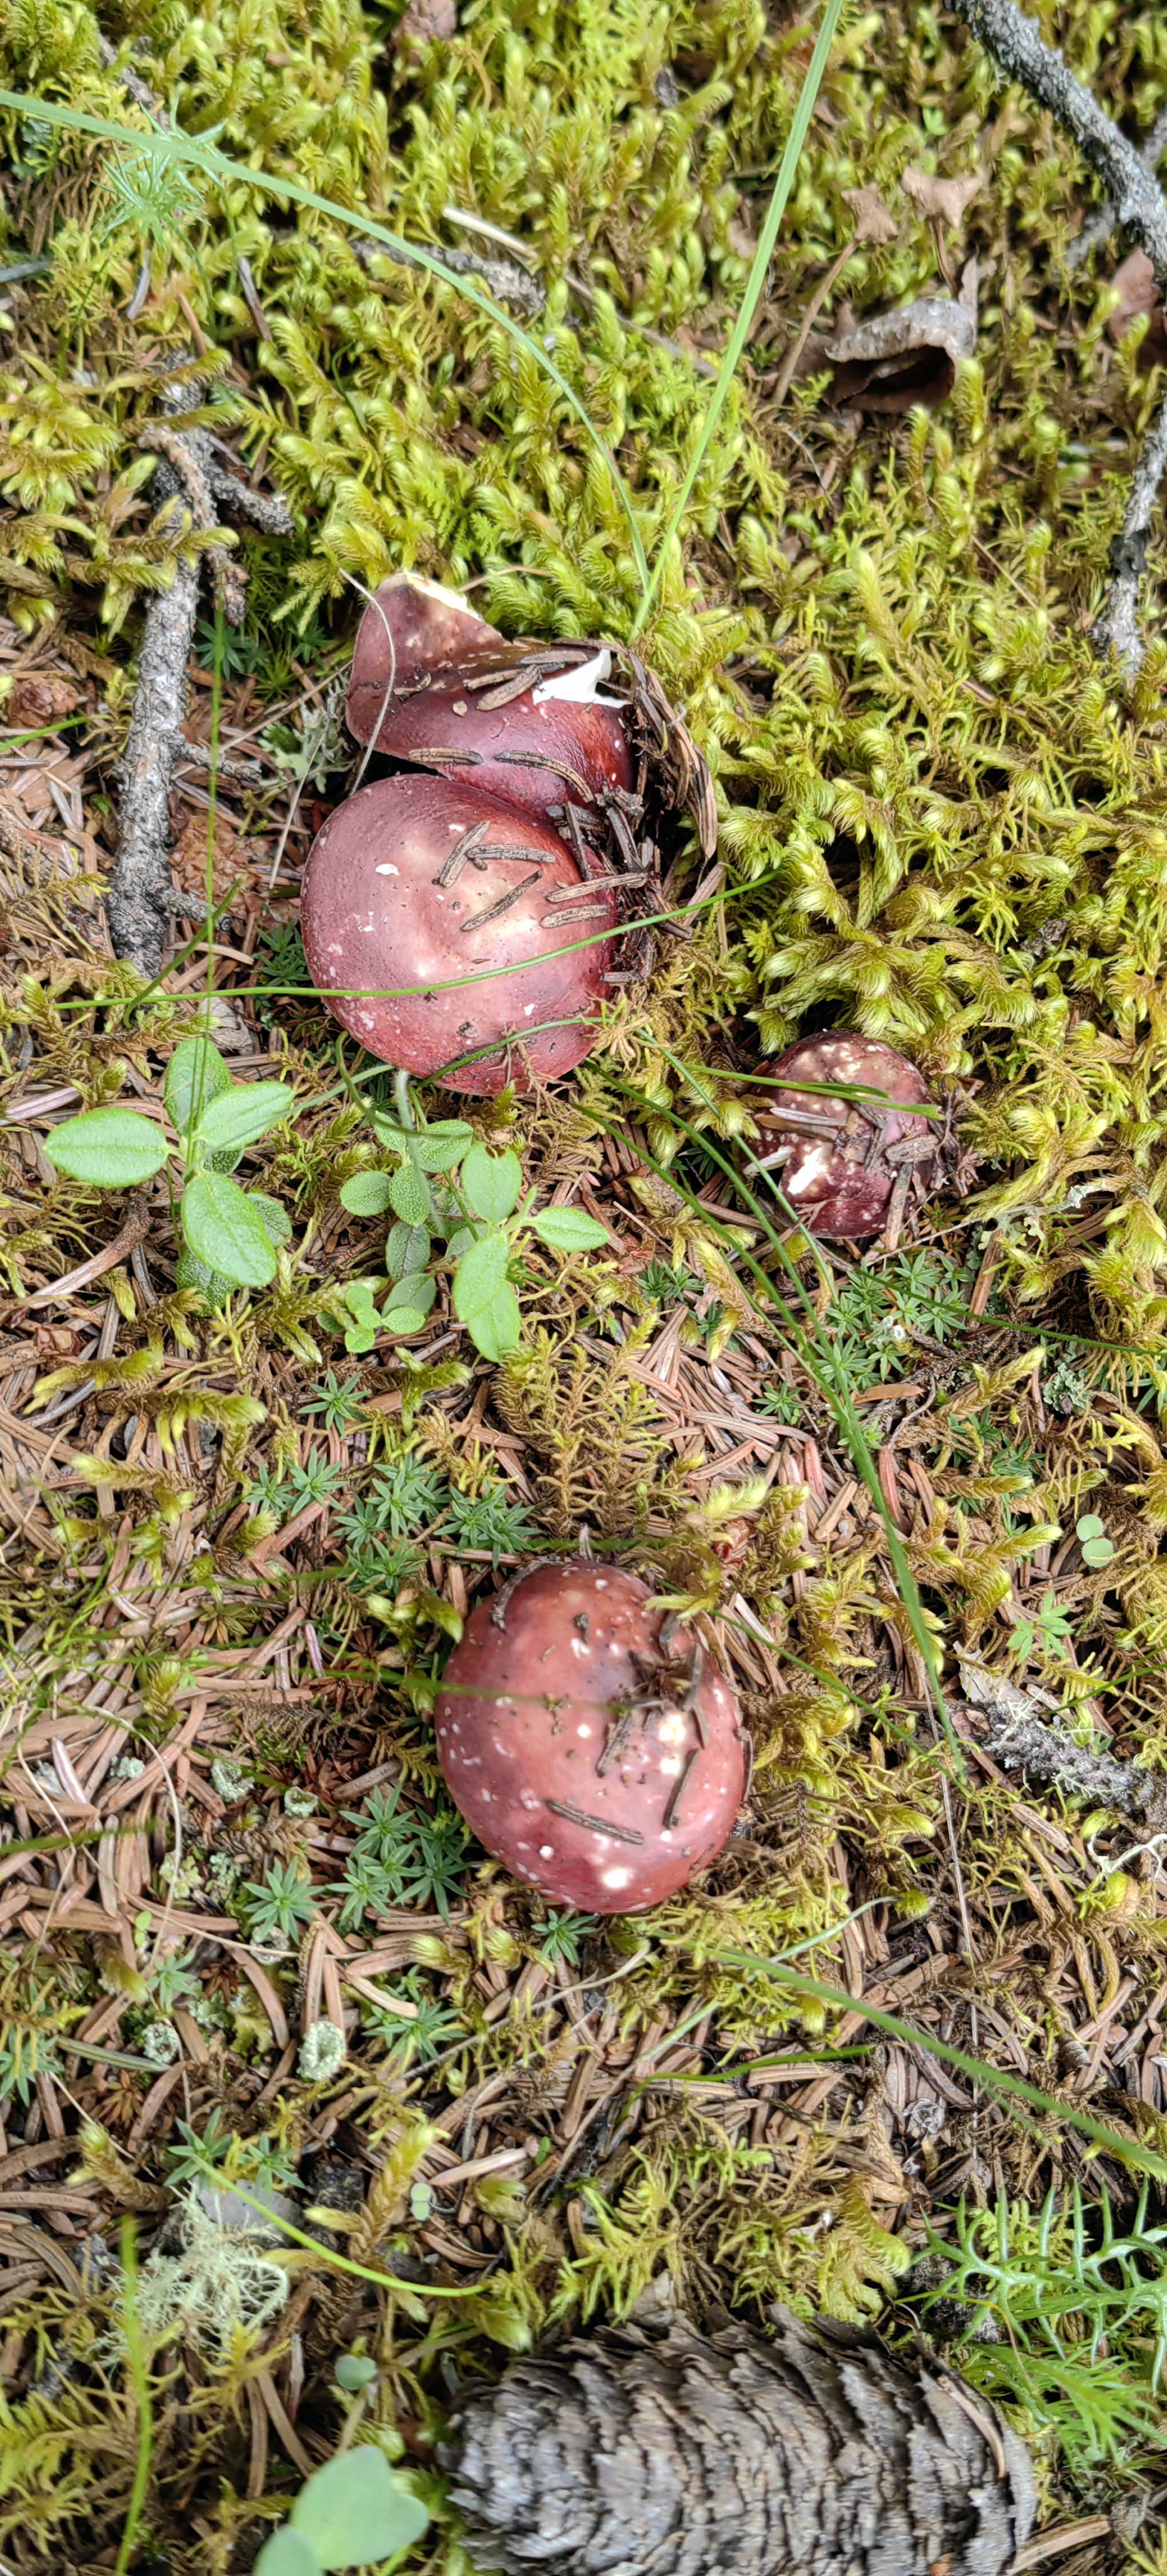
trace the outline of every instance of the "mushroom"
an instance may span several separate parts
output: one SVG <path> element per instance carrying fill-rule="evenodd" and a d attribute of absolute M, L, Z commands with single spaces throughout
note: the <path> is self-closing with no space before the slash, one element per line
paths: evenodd
<path fill-rule="evenodd" d="M 652 1905 L 677 1892 L 724 1847 L 747 1784 L 749 1749 L 734 1696 L 695 1635 L 662 1606 L 641 1578 L 616 1566 L 580 1558 L 538 1561 L 513 1578 L 492 1601 L 478 1603 L 447 1666 L 435 1713 L 439 1758 L 451 1796 L 488 1852 L 551 1899 L 597 1914 L 625 1913 Z"/>
<path fill-rule="evenodd" d="M 913 1114 L 912 1104 L 928 1102 L 928 1086 L 917 1069 L 891 1047 L 851 1031 L 835 1031 L 803 1037 L 779 1057 L 773 1068 L 774 1098 L 756 1111 L 766 1136 L 761 1168 L 780 1170 L 783 1196 L 814 1232 L 831 1239 L 864 1240 L 883 1230 L 890 1249 L 894 1248 L 912 1187 L 922 1197 L 935 1165 L 939 1142 L 935 1121 Z M 855 1102 L 821 1094 L 815 1086 L 863 1086 L 883 1097 Z"/>
<path fill-rule="evenodd" d="M 457 594 L 400 573 L 382 584 L 360 622 L 346 707 L 346 722 L 355 737 L 381 753 L 456 777 L 472 774 L 476 787 L 542 817 L 549 803 L 567 797 L 587 805 L 614 791 L 629 794 L 635 781 L 626 724 L 629 701 L 601 691 L 611 676 L 611 652 L 587 643 L 513 643 L 462 605 Z"/>
<path fill-rule="evenodd" d="M 333 1013 L 371 1053 L 412 1074 L 430 1075 L 496 1045 L 447 1075 L 454 1088 L 492 1095 L 517 1073 L 546 1079 L 570 1069 L 588 1053 L 611 951 L 602 933 L 619 919 L 613 884 L 590 888 L 574 855 L 549 822 L 505 804 L 460 779 L 404 773 L 364 787 L 329 816 L 312 847 L 303 883 L 300 929 L 313 983 L 332 996 Z"/>

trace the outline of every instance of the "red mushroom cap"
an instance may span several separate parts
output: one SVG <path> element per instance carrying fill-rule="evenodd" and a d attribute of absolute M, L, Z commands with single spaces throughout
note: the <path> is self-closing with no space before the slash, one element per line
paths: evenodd
<path fill-rule="evenodd" d="M 600 792 L 631 789 L 633 778 L 623 702 L 596 694 L 610 674 L 608 653 L 589 646 L 541 647 L 510 642 L 459 603 L 458 595 L 398 574 L 381 586 L 358 628 L 345 717 L 354 736 L 389 756 L 455 776 L 472 776 L 475 785 L 525 810 L 544 815 L 549 802 L 591 802 Z M 542 659 L 528 686 L 509 694 L 533 654 Z"/>
<path fill-rule="evenodd" d="M 459 593 L 402 570 L 382 582 L 361 618 L 354 649 L 346 720 L 358 740 L 368 741 L 378 719 L 378 707 L 386 693 L 422 688 L 443 674 L 454 675 L 465 656 L 506 649 L 501 633 L 467 606 Z"/>
<path fill-rule="evenodd" d="M 764 1123 L 766 1157 L 790 1148 L 779 1178 L 784 1197 L 813 1230 L 826 1238 L 860 1240 L 876 1234 L 883 1225 L 898 1169 L 887 1152 L 911 1137 L 933 1135 L 933 1121 L 912 1114 L 906 1104 L 928 1101 L 928 1086 L 917 1069 L 891 1047 L 846 1030 L 803 1037 L 777 1059 L 773 1071 L 784 1078 L 771 1103 L 757 1112 Z M 864 1106 L 787 1087 L 796 1078 L 812 1084 L 862 1085 L 884 1092 L 892 1105 L 884 1109 L 876 1100 Z"/>
<path fill-rule="evenodd" d="M 616 898 L 610 889 L 587 899 L 588 918 L 572 928 L 576 904 L 551 902 L 553 894 L 584 887 L 575 858 L 551 826 L 517 812 L 459 780 L 412 774 L 390 777 L 360 790 L 329 817 L 313 844 L 302 885 L 301 928 L 310 975 L 341 1023 L 373 1054 L 412 1074 L 430 1075 L 477 1048 L 506 1040 L 504 1051 L 465 1066 L 449 1078 L 455 1089 L 487 1096 L 528 1072 L 546 1080 L 569 1069 L 588 1053 L 611 950 L 605 938 L 556 957 L 552 952 L 617 921 Z M 451 877 L 451 856 L 474 830 L 478 837 Z M 519 890 L 516 898 L 490 922 L 482 917 Z"/>
<path fill-rule="evenodd" d="M 478 1603 L 447 1666 L 435 1713 L 439 1757 L 451 1797 L 487 1850 L 549 1898 L 600 1915 L 650 1907 L 682 1888 L 725 1845 L 745 1791 L 748 1753 L 733 1693 L 685 1628 L 660 1645 L 663 1611 L 641 1578 L 610 1565 L 578 1559 L 535 1565 L 490 1602 Z"/>

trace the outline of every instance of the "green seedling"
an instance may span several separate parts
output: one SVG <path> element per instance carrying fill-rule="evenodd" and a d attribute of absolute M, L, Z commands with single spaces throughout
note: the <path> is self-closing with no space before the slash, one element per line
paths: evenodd
<path fill-rule="evenodd" d="M 556 1207 L 531 1215 L 532 1191 L 521 1202 L 522 1166 L 513 1150 L 491 1154 L 463 1121 L 443 1121 L 424 1127 L 415 1124 L 406 1086 L 399 1084 L 400 1120 L 374 1113 L 372 1122 L 379 1144 L 399 1157 L 394 1169 L 355 1173 L 341 1188 L 341 1203 L 353 1214 L 368 1218 L 391 1213 L 395 1219 L 386 1245 L 386 1268 L 392 1284 L 379 1324 L 404 1334 L 420 1330 L 437 1294 L 433 1269 L 451 1275 L 453 1311 L 483 1356 L 497 1362 L 519 1346 L 520 1314 L 511 1271 L 524 1228 L 553 1250 L 569 1254 L 598 1249 L 608 1240 L 604 1226 L 579 1210 Z M 369 1349 L 378 1326 L 369 1282 L 355 1282 L 345 1288 L 344 1303 L 352 1320 L 345 1332 L 346 1347 L 353 1351 Z M 445 1248 L 434 1255 L 434 1238 L 445 1238 Z"/>
<path fill-rule="evenodd" d="M 1114 1544 L 1106 1535 L 1103 1520 L 1097 1514 L 1085 1514 L 1075 1524 L 1075 1533 L 1081 1545 L 1084 1562 L 1093 1569 L 1110 1563 L 1115 1553 Z"/>
<path fill-rule="evenodd" d="M 265 2544 L 256 2562 L 255 2576 L 321 2576 L 321 2572 L 386 2562 L 423 2534 L 430 2519 L 426 2508 L 394 2478 L 382 2452 L 368 2443 L 338 2455 L 308 2479 L 294 2502 L 288 2522 Z"/>
<path fill-rule="evenodd" d="M 1059 1607 L 1052 1588 L 1047 1588 L 1035 1620 L 1023 1620 L 1016 1623 L 1010 1633 L 1010 1645 L 1018 1655 L 1027 1659 L 1033 1652 L 1036 1645 L 1041 1652 L 1068 1660 L 1067 1642 L 1072 1632 L 1072 1623 Z"/>
<path fill-rule="evenodd" d="M 231 1177 L 246 1150 L 289 1114 L 293 1097 L 290 1086 L 274 1081 L 235 1085 L 221 1052 L 204 1036 L 182 1039 L 168 1062 L 164 1091 L 166 1111 L 180 1139 L 177 1159 L 182 1168 L 177 1214 L 183 1245 L 177 1272 L 177 1286 L 200 1290 L 209 1306 L 220 1306 L 235 1287 L 266 1285 L 276 1274 L 278 1248 L 290 1239 L 291 1224 L 279 1203 L 261 1193 L 247 1191 Z M 46 1141 L 45 1152 L 56 1169 L 102 1190 L 136 1190 L 172 1163 L 172 1150 L 159 1124 L 140 1113 L 112 1104 L 59 1122 Z"/>

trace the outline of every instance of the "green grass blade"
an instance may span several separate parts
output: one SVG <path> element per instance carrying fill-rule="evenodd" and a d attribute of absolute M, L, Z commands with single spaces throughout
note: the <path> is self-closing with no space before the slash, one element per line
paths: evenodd
<path fill-rule="evenodd" d="M 724 1238 L 734 1260 L 750 1269 L 830 1406 L 860 1476 L 882 1520 L 899 1591 L 928 1675 L 936 1710 L 957 1779 L 963 1783 L 967 1776 L 964 1758 L 947 1709 L 934 1644 L 903 1543 L 886 1507 L 875 1461 L 851 1396 L 845 1368 L 821 1329 L 808 1296 L 766 1210 L 728 1157 L 720 1153 L 707 1132 L 699 1135 L 674 1109 L 671 1116 L 690 1142 L 709 1156 L 732 1184 L 782 1262 L 807 1320 L 801 1323 L 752 1254 L 733 1241 L 675 1171 L 666 1172 L 649 1156 L 651 1167 L 679 1193 L 704 1225 Z M 652 1046 L 711 1110 L 717 1105 L 663 1041 L 653 1033 Z M 653 1115 L 653 1106 L 629 1084 L 620 1085 L 643 1113 Z"/>
<path fill-rule="evenodd" d="M 655 559 L 632 629 L 633 638 L 640 632 L 650 612 L 668 557 L 682 524 L 694 488 L 735 375 L 764 286 L 770 262 L 841 13 L 843 0 L 827 0 L 823 21 L 804 83 L 735 326 L 727 345 L 691 459 Z"/>
<path fill-rule="evenodd" d="M 118 143 L 163 162 L 188 164 L 219 184 L 245 185 L 323 214 L 347 229 L 376 241 L 411 264 L 421 267 L 454 289 L 522 348 L 554 382 L 605 462 L 626 521 L 642 594 L 650 588 L 649 568 L 634 503 L 615 458 L 577 394 L 544 347 L 489 298 L 424 247 L 407 242 L 364 211 L 353 211 L 291 179 L 235 162 L 210 145 L 170 129 L 136 129 L 31 95 L 0 90 L 0 106 L 58 127 Z"/>
<path fill-rule="evenodd" d="M 842 1988 L 807 1977 L 774 1961 L 762 1960 L 743 1950 L 707 1954 L 719 1965 L 765 1975 L 788 1988 L 847 2012 L 859 2013 L 877 2029 L 943 2061 L 989 2092 L 1004 2097 L 1015 2106 L 1023 2104 L 1071 2128 L 1131 2167 L 1158 2180 L 1167 2182 L 1167 2157 L 1118 2132 L 1022 2078 L 992 2065 Z M 1024 2126 L 1048 2147 L 1048 2134 L 1016 2111 Z"/>
<path fill-rule="evenodd" d="M 153 2413 L 147 2359 L 136 2302 L 138 2276 L 135 2226 L 131 2217 L 123 2219 L 121 2231 L 121 2255 L 124 2285 L 123 2328 L 129 2372 L 138 2410 L 138 2444 L 133 2481 L 114 2576 L 126 2576 L 132 2563 L 148 2491 L 153 2448 Z"/>

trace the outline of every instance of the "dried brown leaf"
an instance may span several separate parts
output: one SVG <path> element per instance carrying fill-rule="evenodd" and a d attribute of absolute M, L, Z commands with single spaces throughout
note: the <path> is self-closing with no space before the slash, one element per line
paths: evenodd
<path fill-rule="evenodd" d="M 36 729 L 58 723 L 74 712 L 81 702 L 81 692 L 64 679 L 47 672 L 19 679 L 5 702 L 4 720 L 8 726 Z"/>
<path fill-rule="evenodd" d="M 854 404 L 868 412 L 902 412 L 919 403 L 933 408 L 951 393 L 958 364 L 972 355 L 976 347 L 978 270 L 973 260 L 966 265 L 958 298 L 924 295 L 903 308 L 854 323 L 848 308 L 843 308 L 834 338 L 823 353 L 835 365 L 834 402 L 840 405 Z"/>
<path fill-rule="evenodd" d="M 457 33 L 456 0 L 410 0 L 397 29 L 396 40 L 399 47 L 409 44 L 426 44 L 439 39 L 448 40 Z"/>
<path fill-rule="evenodd" d="M 883 200 L 877 187 L 870 185 L 842 191 L 844 200 L 851 208 L 854 216 L 856 242 L 890 243 L 897 238 L 899 227 Z"/>
<path fill-rule="evenodd" d="M 1134 323 L 1145 314 L 1151 317 L 1139 353 L 1140 365 L 1167 362 L 1167 328 L 1165 324 L 1163 296 L 1150 260 L 1142 249 L 1135 249 L 1119 266 L 1110 282 L 1119 300 L 1105 322 L 1108 336 L 1117 345 L 1123 340 Z"/>
<path fill-rule="evenodd" d="M 909 168 L 902 173 L 902 187 L 923 218 L 936 221 L 953 230 L 959 229 L 963 224 L 967 207 L 980 191 L 983 183 L 979 175 L 963 178 L 944 178 Z"/>

